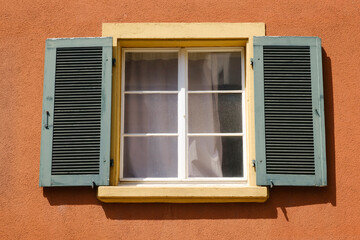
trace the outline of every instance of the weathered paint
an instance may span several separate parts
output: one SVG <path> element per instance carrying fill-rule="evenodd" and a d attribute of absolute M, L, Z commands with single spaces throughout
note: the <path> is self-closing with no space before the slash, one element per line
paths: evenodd
<path fill-rule="evenodd" d="M 256 151 L 257 185 L 294 186 L 326 186 L 326 172 L 325 123 L 323 89 L 322 63 L 318 60 L 322 58 L 321 45 L 321 39 L 317 37 L 268 37 L 254 37 L 254 74 L 255 90 L 256 94 L 254 99 L 256 112 L 255 118 L 256 132 Z M 267 174 L 267 162 L 266 155 L 267 149 L 266 142 L 269 142 L 265 133 L 266 117 L 265 104 L 265 93 L 266 89 L 265 78 L 265 56 L 264 48 L 266 45 L 271 46 L 279 45 L 294 46 L 308 46 L 310 54 L 311 76 L 312 107 L 309 108 L 312 110 L 312 120 L 313 138 L 312 143 L 314 151 L 314 158 L 312 159 L 314 166 L 315 175 L 288 174 Z M 299 140 L 300 144 L 295 142 L 293 146 L 301 145 L 301 140 Z M 305 88 L 298 88 L 301 91 Z M 304 159 L 296 159 L 301 161 Z"/>
<path fill-rule="evenodd" d="M 46 39 L 46 53 L 44 75 L 43 109 L 42 108 L 43 121 L 41 133 L 40 169 L 39 186 L 92 186 L 93 184 L 100 185 L 109 185 L 110 158 L 111 104 L 112 70 L 112 38 L 107 38 L 72 38 L 50 39 Z M 98 46 L 102 47 L 102 83 L 101 116 L 101 134 L 99 163 L 100 169 L 98 174 L 82 174 L 78 175 L 74 174 L 66 175 L 53 175 L 51 171 L 53 160 L 52 149 L 53 151 L 53 131 L 56 100 L 55 102 L 55 86 L 56 79 L 55 74 L 57 62 L 56 56 L 57 48 L 82 47 Z M 48 121 L 49 115 L 52 117 L 48 129 L 46 126 Z"/>
<path fill-rule="evenodd" d="M 7 239 L 214 239 L 358 239 L 360 235 L 359 218 L 360 206 L 360 177 L 359 170 L 360 114 L 358 101 L 360 84 L 360 48 L 358 44 L 360 23 L 360 3 L 354 0 L 332 1 L 288 0 L 270 1 L 263 0 L 193 1 L 185 0 L 163 1 L 56 1 L 36 0 L 32 1 L 3 1 L 0 10 L 0 94 L 1 98 L 0 149 L 1 154 L 0 195 L 0 239 Z M 102 36 L 102 22 L 265 22 L 266 34 L 274 36 L 318 36 L 322 39 L 328 175 L 328 188 L 284 187 L 270 189 L 270 197 L 266 203 L 180 204 L 109 204 L 98 202 L 96 192 L 90 188 L 38 188 L 40 149 L 41 121 L 45 39 L 52 37 L 75 37 Z"/>

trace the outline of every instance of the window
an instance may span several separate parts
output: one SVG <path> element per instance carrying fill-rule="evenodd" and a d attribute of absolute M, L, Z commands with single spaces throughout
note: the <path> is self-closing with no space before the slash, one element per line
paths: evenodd
<path fill-rule="evenodd" d="M 158 48 L 142 49 L 126 48 L 122 50 L 123 63 L 122 88 L 122 123 L 120 182 L 135 181 L 149 182 L 156 181 L 180 181 L 185 182 L 204 181 L 211 182 L 246 181 L 245 148 L 245 128 L 244 53 L 243 48 Z"/>
<path fill-rule="evenodd" d="M 48 39 L 46 43 L 42 131 L 40 165 L 40 186 L 80 186 L 99 185 L 98 198 L 105 202 L 264 202 L 268 196 L 267 186 L 326 186 L 326 168 L 324 110 L 321 58 L 321 40 L 315 37 L 265 37 L 265 25 L 260 23 L 123 23 L 121 24 L 103 24 L 103 38 Z"/>

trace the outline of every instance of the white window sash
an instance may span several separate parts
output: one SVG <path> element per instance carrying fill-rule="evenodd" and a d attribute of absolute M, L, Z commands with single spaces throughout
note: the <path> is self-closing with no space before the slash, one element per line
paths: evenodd
<path fill-rule="evenodd" d="M 178 91 L 121 91 L 121 130 L 120 153 L 120 182 L 149 183 L 212 183 L 240 183 L 242 184 L 247 182 L 248 172 L 247 166 L 246 141 L 245 90 L 245 68 L 244 47 L 234 47 L 209 47 L 199 48 L 127 48 L 123 49 L 121 54 L 123 59 L 121 68 L 121 89 L 125 89 L 125 52 L 178 52 Z M 123 157 L 124 147 L 124 137 L 148 137 L 151 136 L 178 136 L 178 178 L 123 178 L 124 161 Z M 241 136 L 243 144 L 243 177 L 186 177 L 189 175 L 188 158 L 188 138 L 193 136 Z M 228 94 L 232 93 L 241 94 L 242 98 L 242 133 L 188 133 L 188 95 L 191 94 Z M 178 133 L 138 133 L 124 134 L 124 118 L 125 94 L 178 94 Z M 242 90 L 223 90 L 201 91 L 189 91 L 187 86 L 188 82 L 188 53 L 191 52 L 241 52 L 242 86 Z"/>

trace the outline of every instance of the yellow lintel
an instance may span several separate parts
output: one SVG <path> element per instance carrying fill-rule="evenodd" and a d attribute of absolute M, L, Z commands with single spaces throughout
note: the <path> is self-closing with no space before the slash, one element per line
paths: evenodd
<path fill-rule="evenodd" d="M 255 36 L 265 36 L 265 23 L 103 23 L 102 28 L 102 36 L 108 36 L 113 37 L 114 45 L 115 47 L 118 39 L 246 39 Z"/>

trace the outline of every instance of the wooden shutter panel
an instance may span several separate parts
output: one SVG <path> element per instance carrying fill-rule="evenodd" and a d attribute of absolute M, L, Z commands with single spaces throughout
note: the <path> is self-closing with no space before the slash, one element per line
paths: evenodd
<path fill-rule="evenodd" d="M 69 39 L 50 39 L 46 41 L 42 123 L 40 166 L 40 186 L 76 186 L 109 185 L 110 151 L 111 99 L 112 73 L 112 38 L 73 38 Z"/>
<path fill-rule="evenodd" d="M 254 65 L 255 99 L 256 165 L 257 185 L 310 186 L 327 186 L 326 167 L 324 104 L 322 70 L 321 39 L 316 37 L 254 37 Z"/>

